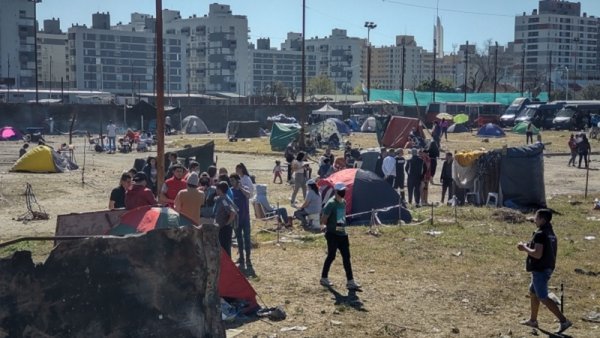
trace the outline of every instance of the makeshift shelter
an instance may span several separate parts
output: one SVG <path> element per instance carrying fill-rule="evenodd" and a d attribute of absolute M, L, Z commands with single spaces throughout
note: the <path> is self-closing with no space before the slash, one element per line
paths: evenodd
<path fill-rule="evenodd" d="M 516 125 L 512 128 L 512 132 L 519 134 L 526 134 L 529 122 L 522 122 Z M 536 128 L 532 123 L 532 133 L 535 135 L 539 134 L 539 128 Z"/>
<path fill-rule="evenodd" d="M 474 194 L 481 205 L 486 202 L 489 193 L 498 194 L 498 206 L 503 205 L 507 207 L 522 209 L 534 209 L 546 207 L 544 176 L 543 143 L 537 143 L 528 146 L 500 149 L 487 152 L 474 152 L 458 154 L 453 162 L 453 179 L 458 188 L 465 189 Z"/>
<path fill-rule="evenodd" d="M 410 131 L 414 131 L 415 135 L 424 139 L 424 135 L 421 123 L 419 119 L 399 116 L 391 116 L 388 124 L 382 139 L 381 145 L 385 147 L 396 148 L 404 148 L 409 139 Z"/>
<path fill-rule="evenodd" d="M 360 125 L 353 119 L 349 118 L 349 119 L 344 120 L 345 124 L 349 127 L 350 131 L 355 132 L 360 132 Z"/>
<path fill-rule="evenodd" d="M 377 126 L 377 122 L 375 118 L 376 117 L 368 117 L 363 123 L 360 129 L 361 132 L 376 132 Z"/>
<path fill-rule="evenodd" d="M 166 207 L 158 207 L 144 206 L 129 211 L 121 216 L 120 224 L 111 229 L 108 234 L 113 235 L 122 235 L 138 233 L 144 233 L 156 229 L 160 229 L 184 226 L 192 226 L 193 222 L 173 209 Z M 256 292 L 244 276 L 234 264 L 229 256 L 221 248 L 220 259 L 220 272 L 218 284 L 219 295 L 223 298 L 235 299 L 244 301 L 247 305 L 243 312 L 249 312 L 258 308 L 258 304 L 256 300 Z"/>
<path fill-rule="evenodd" d="M 462 123 L 458 124 L 456 123 L 448 127 L 447 131 L 450 133 L 460 133 L 471 132 L 471 130 L 464 124 Z"/>
<path fill-rule="evenodd" d="M 183 119 L 182 124 L 182 131 L 186 134 L 205 134 L 210 133 L 204 121 L 197 116 L 193 115 L 189 115 Z"/>
<path fill-rule="evenodd" d="M 412 218 L 409 212 L 404 208 L 399 209 L 400 196 L 388 183 L 371 171 L 367 171 L 360 169 L 345 169 L 334 173 L 325 179 L 319 180 L 318 185 L 323 188 L 323 196 L 325 202 L 333 194 L 333 186 L 337 183 L 344 183 L 346 187 L 345 199 L 346 203 L 346 216 L 348 225 L 358 225 L 369 224 L 371 221 L 371 210 L 377 210 L 377 217 L 382 224 L 397 224 L 400 218 L 407 223 L 411 222 Z"/>
<path fill-rule="evenodd" d="M 271 132 L 270 139 L 271 150 L 276 151 L 283 151 L 290 142 L 295 139 L 299 136 L 302 127 L 298 124 L 293 124 L 277 123 L 273 123 Z"/>
<path fill-rule="evenodd" d="M 154 131 L 156 128 L 156 107 L 141 99 L 139 102 L 132 106 L 127 106 L 126 111 L 127 122 L 131 125 L 137 126 L 137 121 L 143 121 L 145 125 L 140 125 L 140 127 L 136 129 L 147 131 Z M 173 118 L 176 121 L 171 121 L 171 129 L 180 124 L 175 122 L 181 121 L 179 117 L 180 115 L 181 109 L 177 107 L 165 106 L 164 111 L 165 117 Z"/>
<path fill-rule="evenodd" d="M 487 123 L 487 124 L 481 127 L 477 133 L 478 138 L 479 137 L 483 137 L 488 138 L 490 137 L 495 138 L 499 138 L 504 137 L 506 136 L 504 131 L 498 125 L 491 123 Z"/>
<path fill-rule="evenodd" d="M 369 149 L 363 150 L 360 152 L 360 156 L 361 162 L 360 169 L 368 171 L 375 173 L 376 165 L 377 160 L 381 154 L 380 149 L 374 148 L 376 149 Z"/>
<path fill-rule="evenodd" d="M 297 123 L 297 122 L 296 118 L 292 117 L 288 117 L 287 115 L 283 114 L 280 114 L 276 115 L 267 117 L 267 121 L 283 123 Z"/>
<path fill-rule="evenodd" d="M 336 109 L 332 107 L 328 104 L 325 104 L 324 106 L 316 110 L 312 110 L 312 114 L 316 115 L 335 116 L 340 116 L 344 113 L 340 110 Z"/>
<path fill-rule="evenodd" d="M 323 143 L 327 143 L 330 138 L 334 135 L 336 136 L 339 142 L 342 142 L 342 133 L 338 129 L 336 123 L 328 119 L 322 122 L 309 126 L 309 132 L 312 138 L 316 138 L 317 134 L 320 134 Z"/>
<path fill-rule="evenodd" d="M 23 136 L 21 132 L 15 128 L 10 126 L 6 126 L 1 128 L 0 129 L 0 141 L 11 141 L 22 140 Z"/>
<path fill-rule="evenodd" d="M 351 131 L 349 126 L 341 120 L 337 118 L 329 118 L 325 121 L 327 122 L 327 121 L 335 123 L 337 129 L 340 134 L 345 135 L 350 135 Z"/>
<path fill-rule="evenodd" d="M 41 145 L 38 145 L 19 158 L 10 170 L 12 172 L 50 173 L 61 173 L 66 171 L 78 169 L 78 166 L 67 157 L 62 156 L 50 147 Z"/>
<path fill-rule="evenodd" d="M 229 121 L 226 130 L 226 134 L 228 138 L 255 138 L 260 137 L 260 125 L 259 121 Z"/>

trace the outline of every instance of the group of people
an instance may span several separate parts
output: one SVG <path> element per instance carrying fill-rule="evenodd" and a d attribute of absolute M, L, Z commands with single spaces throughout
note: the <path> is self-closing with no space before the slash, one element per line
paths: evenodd
<path fill-rule="evenodd" d="M 591 147 L 588 139 L 586 134 L 582 132 L 577 135 L 571 134 L 569 139 L 568 144 L 571 154 L 568 164 L 568 166 L 575 166 L 576 162 L 577 156 L 579 156 L 578 161 L 578 168 L 581 168 L 582 160 L 584 161 L 585 168 L 588 168 L 589 162 L 589 156 L 591 152 Z"/>
<path fill-rule="evenodd" d="M 154 138 L 150 132 L 136 132 L 129 128 L 126 131 L 122 137 L 118 137 L 118 128 L 114 122 L 110 120 L 106 128 L 106 134 L 107 140 L 106 149 L 103 149 L 101 145 L 97 150 L 102 151 L 106 150 L 108 154 L 113 154 L 117 151 L 125 153 L 135 150 L 140 151 L 149 151 L 155 142 Z M 87 136 L 91 138 L 91 135 Z"/>

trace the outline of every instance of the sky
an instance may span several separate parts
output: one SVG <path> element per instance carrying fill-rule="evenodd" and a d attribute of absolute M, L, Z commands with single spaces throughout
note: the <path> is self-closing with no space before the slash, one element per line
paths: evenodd
<path fill-rule="evenodd" d="M 468 40 L 470 44 L 477 43 L 481 48 L 487 40 L 496 41 L 501 45 L 513 40 L 515 16 L 525 12 L 529 14 L 538 7 L 538 0 L 306 0 L 306 34 L 308 38 L 317 36 L 322 37 L 330 35 L 333 28 L 347 29 L 348 36 L 367 38 L 367 29 L 363 27 L 366 21 L 373 22 L 378 26 L 370 32 L 370 41 L 375 47 L 395 45 L 395 35 L 414 35 L 418 44 L 429 50 L 433 49 L 433 29 L 437 12 L 444 27 L 444 52 L 449 53 Z M 202 16 L 208 13 L 209 4 L 216 2 L 230 5 L 233 15 L 247 15 L 251 42 L 255 43 L 257 38 L 271 38 L 271 47 L 278 47 L 284 41 L 288 32 L 302 32 L 302 0 L 213 0 L 209 1 L 189 0 L 162 0 L 163 9 L 179 10 L 184 19 L 192 15 Z M 38 5 L 37 14 L 40 26 L 44 19 L 60 18 L 63 31 L 75 23 L 90 25 L 92 14 L 98 12 L 110 12 L 112 26 L 118 22 L 129 23 L 131 12 L 137 12 L 155 15 L 155 0 L 42 0 Z M 600 16 L 600 0 L 578 0 L 582 6 L 582 11 L 595 16 Z"/>

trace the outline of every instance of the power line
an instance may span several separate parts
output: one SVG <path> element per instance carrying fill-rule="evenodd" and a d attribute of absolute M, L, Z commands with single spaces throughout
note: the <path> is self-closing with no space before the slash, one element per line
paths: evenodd
<path fill-rule="evenodd" d="M 451 12 L 456 13 L 487 16 L 506 17 L 514 17 L 514 15 L 505 14 L 491 13 L 471 11 L 452 9 L 443 8 L 439 8 L 440 11 Z M 398 5 L 409 7 L 420 8 L 425 9 L 438 10 L 437 7 L 421 5 L 412 4 L 399 1 L 389 0 L 380 0 L 383 2 L 387 2 Z"/>

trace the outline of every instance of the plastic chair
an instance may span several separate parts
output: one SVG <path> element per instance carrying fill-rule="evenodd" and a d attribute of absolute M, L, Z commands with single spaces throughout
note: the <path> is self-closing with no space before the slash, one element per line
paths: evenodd
<path fill-rule="evenodd" d="M 488 195 L 486 203 L 486 206 L 489 206 L 498 207 L 499 194 L 494 192 L 489 192 Z"/>

